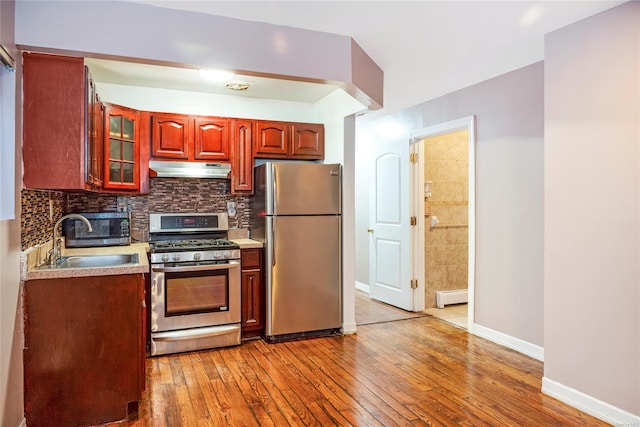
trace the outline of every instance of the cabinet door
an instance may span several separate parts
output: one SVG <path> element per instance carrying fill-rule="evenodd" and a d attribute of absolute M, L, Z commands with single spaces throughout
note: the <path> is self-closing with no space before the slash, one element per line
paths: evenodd
<path fill-rule="evenodd" d="M 192 138 L 191 118 L 185 115 L 153 113 L 151 118 L 152 122 L 152 150 L 151 154 L 153 158 L 175 159 L 188 160 L 190 151 L 189 148 Z"/>
<path fill-rule="evenodd" d="M 290 126 L 288 123 L 280 122 L 256 121 L 255 124 L 254 147 L 254 153 L 256 158 L 278 158 L 282 159 L 287 157 L 289 150 Z"/>
<path fill-rule="evenodd" d="M 293 123 L 292 131 L 291 158 L 306 159 L 324 159 L 324 124 L 319 124 Z"/>
<path fill-rule="evenodd" d="M 23 118 L 23 139 L 22 144 L 23 158 L 23 183 L 26 188 L 55 189 L 84 190 L 86 177 L 84 147 L 86 140 L 86 128 L 85 123 L 87 94 L 85 84 L 85 70 L 82 58 L 24 52 L 23 57 L 22 96 Z"/>
<path fill-rule="evenodd" d="M 242 313 L 241 317 L 242 327 L 242 335 L 243 339 L 262 336 L 264 329 L 265 299 L 263 281 L 262 260 L 262 249 L 257 248 L 255 249 L 245 249 L 241 251 L 242 279 Z"/>
<path fill-rule="evenodd" d="M 109 105 L 105 109 L 105 170 L 104 187 L 108 189 L 127 190 L 139 190 L 139 152 L 140 151 L 138 134 L 139 130 L 139 115 L 137 111 L 121 107 Z"/>
<path fill-rule="evenodd" d="M 87 130 L 86 147 L 85 154 L 86 158 L 85 162 L 86 166 L 86 184 L 92 189 L 100 189 L 103 185 L 103 158 L 104 154 L 103 127 L 104 127 L 102 105 L 96 90 L 95 84 L 87 66 L 85 66 L 85 70 L 86 74 L 85 79 L 87 90 L 85 125 Z"/>
<path fill-rule="evenodd" d="M 144 375 L 144 365 L 140 364 L 141 351 L 140 342 L 142 306 L 140 301 L 142 278 L 138 275 L 114 275 L 110 276 L 78 277 L 27 281 L 24 286 L 25 338 L 24 358 L 25 414 L 28 425 L 53 425 L 60 426 L 93 425 L 120 420 L 127 416 L 127 403 L 141 400 L 140 378 Z"/>
<path fill-rule="evenodd" d="M 235 194 L 241 193 L 248 194 L 253 194 L 253 166 L 254 162 L 252 142 L 252 122 L 248 120 L 233 120 L 233 140 L 231 152 L 231 161 L 232 165 L 231 180 L 231 192 Z"/>
<path fill-rule="evenodd" d="M 230 136 L 230 120 L 225 118 L 213 118 L 197 117 L 195 121 L 194 160 L 229 160 Z"/>

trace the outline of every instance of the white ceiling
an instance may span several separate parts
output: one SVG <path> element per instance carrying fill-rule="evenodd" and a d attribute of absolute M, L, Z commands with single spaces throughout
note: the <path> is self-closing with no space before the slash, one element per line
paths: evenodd
<path fill-rule="evenodd" d="M 623 1 L 349 1 L 206 1 L 135 0 L 139 3 L 300 28 L 351 36 L 384 71 L 384 109 L 375 114 L 394 112 L 530 64 L 542 60 L 544 55 L 544 34 L 625 2 Z M 256 83 L 243 96 L 275 97 L 310 102 L 336 88 L 312 85 L 309 93 L 305 83 L 276 81 L 254 77 L 246 77 Z M 151 70 L 134 68 L 111 73 L 120 75 L 134 72 L 141 74 L 149 82 Z M 180 88 L 180 78 L 175 76 L 167 84 Z M 282 85 L 274 91 L 267 89 L 267 83 Z M 101 75 L 98 81 L 109 78 Z M 158 75 L 153 79 L 164 79 Z"/>

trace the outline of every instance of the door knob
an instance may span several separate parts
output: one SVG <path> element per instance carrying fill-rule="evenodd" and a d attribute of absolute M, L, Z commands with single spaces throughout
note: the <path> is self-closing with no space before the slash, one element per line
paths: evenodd
<path fill-rule="evenodd" d="M 369 233 L 373 233 L 374 230 L 372 228 L 368 228 L 367 231 Z"/>

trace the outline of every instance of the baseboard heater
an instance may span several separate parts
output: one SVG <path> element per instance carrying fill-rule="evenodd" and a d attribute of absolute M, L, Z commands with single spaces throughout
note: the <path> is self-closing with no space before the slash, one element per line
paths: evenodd
<path fill-rule="evenodd" d="M 459 290 L 436 291 L 436 302 L 437 308 L 444 308 L 445 305 L 464 303 L 468 303 L 468 291 L 465 289 L 457 289 Z"/>

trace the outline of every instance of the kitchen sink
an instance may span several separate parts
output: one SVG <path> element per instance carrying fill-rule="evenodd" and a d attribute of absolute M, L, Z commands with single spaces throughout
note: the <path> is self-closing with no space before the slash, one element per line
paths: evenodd
<path fill-rule="evenodd" d="M 105 267 L 122 266 L 130 264 L 138 264 L 139 261 L 137 252 L 132 254 L 119 254 L 97 255 L 84 255 L 64 256 L 60 258 L 56 264 L 56 268 L 88 268 Z M 44 268 L 50 268 L 47 264 Z"/>

